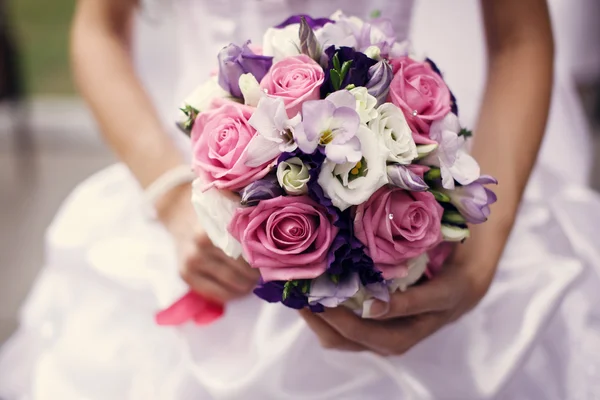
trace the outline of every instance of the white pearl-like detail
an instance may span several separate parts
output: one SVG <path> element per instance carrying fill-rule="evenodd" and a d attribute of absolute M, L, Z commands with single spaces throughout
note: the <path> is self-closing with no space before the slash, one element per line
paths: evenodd
<path fill-rule="evenodd" d="M 389 219 L 392 220 L 394 219 L 394 214 L 391 214 L 391 212 L 388 216 Z"/>
<path fill-rule="evenodd" d="M 417 110 L 413 110 L 412 112 L 412 116 L 415 116 L 415 118 L 418 114 Z"/>

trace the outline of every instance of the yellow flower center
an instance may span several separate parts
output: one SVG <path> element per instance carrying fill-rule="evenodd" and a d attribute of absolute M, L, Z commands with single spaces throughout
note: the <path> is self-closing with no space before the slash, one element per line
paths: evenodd
<path fill-rule="evenodd" d="M 330 143 L 333 139 L 333 133 L 331 130 L 327 130 L 323 132 L 320 139 L 320 144 L 322 145 L 326 145 Z"/>
<path fill-rule="evenodd" d="M 358 175 L 362 166 L 362 162 L 360 160 L 351 171 L 350 171 L 352 175 Z"/>

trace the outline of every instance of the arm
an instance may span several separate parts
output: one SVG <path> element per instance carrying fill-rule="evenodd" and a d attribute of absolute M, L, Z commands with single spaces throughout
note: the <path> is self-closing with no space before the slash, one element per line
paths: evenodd
<path fill-rule="evenodd" d="M 481 286 L 487 288 L 513 225 L 522 195 L 535 162 L 544 132 L 550 104 L 553 72 L 553 38 L 546 0 L 506 0 L 501 2 L 490 0 L 481 0 L 485 25 L 488 54 L 488 78 L 474 141 L 473 154 L 480 164 L 482 171 L 497 178 L 500 184 L 494 189 L 499 199 L 493 207 L 492 213 L 487 223 L 472 227 L 472 238 L 459 248 L 458 258 L 468 258 L 488 263 L 488 275 L 478 277 L 484 281 Z"/>
<path fill-rule="evenodd" d="M 80 0 L 77 5 L 72 28 L 71 55 L 75 79 L 82 95 L 90 107 L 108 144 L 120 159 L 128 166 L 144 189 L 164 173 L 175 167 L 184 163 L 184 159 L 163 128 L 152 104 L 134 70 L 131 58 L 131 28 L 137 0 Z M 157 205 L 160 214 L 167 214 L 168 204 L 180 197 L 185 197 L 189 194 L 189 189 L 180 188 L 165 196 Z M 188 191 L 184 196 L 178 192 Z"/>
<path fill-rule="evenodd" d="M 73 21 L 71 50 L 74 74 L 82 95 L 94 113 L 104 137 L 117 156 L 126 164 L 144 189 L 166 172 L 186 162 L 169 136 L 162 128 L 158 115 L 135 73 L 131 57 L 131 28 L 137 0 L 79 0 Z M 207 236 L 196 228 L 196 216 L 191 203 L 191 185 L 183 185 L 162 196 L 156 205 L 159 217 L 172 234 L 177 245 L 182 263 L 182 276 L 193 289 L 212 299 L 223 302 L 249 293 L 257 280 L 257 271 L 250 269 L 244 262 L 230 259 L 221 251 L 213 246 Z"/>
<path fill-rule="evenodd" d="M 412 287 L 406 292 L 392 294 L 389 304 L 375 301 L 368 310 L 372 320 L 363 320 L 343 308 L 329 309 L 318 316 L 302 309 L 301 314 L 326 347 L 355 351 L 369 350 L 384 355 L 401 354 L 446 324 L 459 318 L 475 306 L 488 290 L 513 225 L 523 192 L 536 159 L 547 119 L 552 85 L 553 61 L 553 43 L 547 6 L 545 0 L 481 0 L 483 10 L 488 48 L 489 73 L 473 151 L 483 171 L 496 177 L 500 183 L 496 190 L 498 200 L 487 223 L 472 228 L 472 237 L 463 245 L 459 246 L 453 258 L 440 275 L 425 284 Z"/>

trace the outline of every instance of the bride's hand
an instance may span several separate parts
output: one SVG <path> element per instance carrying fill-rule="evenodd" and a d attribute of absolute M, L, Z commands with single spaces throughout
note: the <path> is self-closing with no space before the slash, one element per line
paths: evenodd
<path fill-rule="evenodd" d="M 212 300 L 223 303 L 236 298 L 242 297 L 250 293 L 258 282 L 259 274 L 258 270 L 253 269 L 242 259 L 234 260 L 224 254 L 222 250 L 214 246 L 206 234 L 196 223 L 197 218 L 190 200 L 191 196 L 189 187 L 177 189 L 164 198 L 157 206 L 159 217 L 174 237 L 177 245 L 180 261 L 180 273 L 182 277 L 192 290 Z"/>
<path fill-rule="evenodd" d="M 391 296 L 390 304 L 376 301 L 370 308 L 371 319 L 360 318 L 344 307 L 329 309 L 320 314 L 314 314 L 308 310 L 301 310 L 301 314 L 308 324 L 317 335 L 322 345 L 327 348 L 349 351 L 370 351 L 383 355 L 400 355 L 447 324 L 456 320 L 474 307 L 486 293 L 492 279 L 494 267 L 487 268 L 483 265 L 474 263 L 455 263 L 450 265 L 438 276 L 422 285 L 410 287 L 406 292 L 397 292 Z"/>

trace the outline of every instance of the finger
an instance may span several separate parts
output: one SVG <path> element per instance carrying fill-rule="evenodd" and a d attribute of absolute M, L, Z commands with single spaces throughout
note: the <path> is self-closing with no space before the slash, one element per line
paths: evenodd
<path fill-rule="evenodd" d="M 438 276 L 424 284 L 410 287 L 404 292 L 397 292 L 391 295 L 389 303 L 385 303 L 378 300 L 372 302 L 369 309 L 366 313 L 370 318 L 381 319 L 391 319 L 400 317 L 413 316 L 426 313 L 443 311 L 451 309 L 457 305 L 461 295 L 464 293 L 463 286 L 454 276 L 455 270 L 450 273 Z"/>
<path fill-rule="evenodd" d="M 258 269 L 251 267 L 243 258 L 233 259 L 229 257 L 223 253 L 221 253 L 223 258 L 228 262 L 228 264 L 240 274 L 255 284 L 257 283 L 260 277 L 260 273 Z"/>
<path fill-rule="evenodd" d="M 195 236 L 195 241 L 199 248 L 208 255 L 217 258 L 228 265 L 235 269 L 242 277 L 246 278 L 255 285 L 260 277 L 258 270 L 252 268 L 242 259 L 235 260 L 225 254 L 223 250 L 213 245 L 209 238 L 204 233 L 200 232 Z"/>
<path fill-rule="evenodd" d="M 322 313 L 316 314 L 318 317 L 337 333 L 347 340 L 373 351 L 382 354 L 381 347 L 376 344 L 379 342 L 389 340 L 389 334 L 381 322 L 363 319 L 357 316 L 349 310 L 342 307 L 328 309 Z"/>
<path fill-rule="evenodd" d="M 224 287 L 241 295 L 249 293 L 256 286 L 256 281 L 248 278 L 244 275 L 240 274 L 237 270 L 228 263 L 228 260 L 221 260 L 217 258 L 208 258 L 204 257 L 199 260 L 191 260 L 188 268 L 197 273 L 210 277 Z"/>
<path fill-rule="evenodd" d="M 332 309 L 318 315 L 325 320 L 328 324 L 344 337 L 382 355 L 396 355 L 403 354 L 420 341 L 428 336 L 444 324 L 443 315 L 439 313 L 422 315 L 418 317 L 400 319 L 389 321 L 375 321 L 362 319 L 342 309 Z"/>
<path fill-rule="evenodd" d="M 225 303 L 236 298 L 241 297 L 239 293 L 223 286 L 220 282 L 215 281 L 212 277 L 204 275 L 200 273 L 194 273 L 182 275 L 185 282 L 190 286 L 191 290 L 204 296 L 210 300 L 221 303 Z"/>
<path fill-rule="evenodd" d="M 352 342 L 345 338 L 337 332 L 324 321 L 308 309 L 304 309 L 299 311 L 301 315 L 311 329 L 317 336 L 323 348 L 355 352 L 368 350 L 363 346 Z"/>

